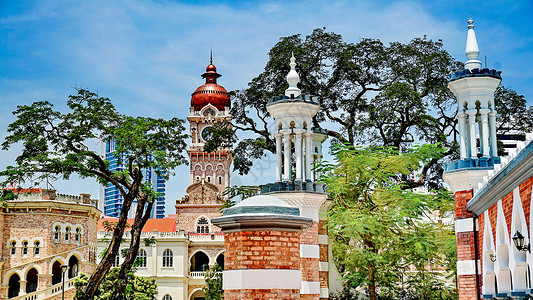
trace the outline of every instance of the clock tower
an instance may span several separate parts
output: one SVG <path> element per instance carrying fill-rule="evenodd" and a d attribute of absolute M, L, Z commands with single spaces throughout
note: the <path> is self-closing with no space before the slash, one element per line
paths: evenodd
<path fill-rule="evenodd" d="M 192 95 L 191 101 L 190 114 L 187 118 L 189 122 L 191 139 L 188 153 L 190 161 L 190 184 L 192 185 L 203 181 L 216 186 L 220 195 L 229 184 L 230 178 L 230 168 L 232 160 L 232 156 L 231 149 L 222 147 L 213 152 L 208 153 L 204 151 L 205 138 L 205 129 L 217 123 L 225 123 L 229 124 L 231 120 L 230 107 L 231 103 L 226 90 L 223 86 L 217 84 L 217 79 L 222 76 L 217 73 L 216 67 L 212 64 L 212 56 L 211 54 L 210 64 L 207 66 L 206 71 L 202 76 L 205 80 L 205 84 L 198 87 Z"/>

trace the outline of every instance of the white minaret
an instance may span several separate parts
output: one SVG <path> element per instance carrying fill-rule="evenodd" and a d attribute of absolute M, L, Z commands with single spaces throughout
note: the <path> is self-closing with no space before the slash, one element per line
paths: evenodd
<path fill-rule="evenodd" d="M 466 69 L 462 71 L 451 74 L 448 87 L 454 94 L 457 98 L 458 104 L 458 120 L 460 139 L 460 156 L 462 160 L 476 159 L 479 157 L 489 159 L 497 156 L 496 119 L 496 112 L 494 102 L 494 94 L 501 81 L 500 72 L 493 70 L 481 69 L 481 62 L 477 59 L 479 55 L 479 50 L 474 30 L 473 19 L 468 19 L 468 33 L 465 53 L 468 60 L 465 64 Z"/>
<path fill-rule="evenodd" d="M 295 69 L 296 63 L 293 54 L 290 60 L 291 71 L 286 76 L 289 87 L 285 92 L 285 96 L 272 99 L 267 105 L 267 110 L 274 118 L 277 131 L 274 135 L 276 143 L 276 182 L 287 181 L 314 181 L 314 175 L 312 171 L 313 163 L 321 158 L 321 144 L 324 139 L 324 135 L 319 133 L 314 133 L 312 129 L 312 119 L 319 110 L 319 103 L 311 97 L 303 95 L 297 85 L 299 81 L 299 76 Z M 292 172 L 291 168 L 292 158 L 295 162 L 295 177 L 291 178 Z M 294 158 L 291 152 L 292 144 L 294 144 Z"/>

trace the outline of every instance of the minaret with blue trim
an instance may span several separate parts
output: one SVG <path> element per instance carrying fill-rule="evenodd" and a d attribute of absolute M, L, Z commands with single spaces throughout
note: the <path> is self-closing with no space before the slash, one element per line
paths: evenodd
<path fill-rule="evenodd" d="M 497 151 L 496 122 L 496 112 L 494 100 L 494 94 L 501 81 L 501 72 L 482 67 L 479 57 L 479 50 L 474 29 L 473 20 L 469 18 L 466 48 L 465 52 L 467 59 L 464 70 L 450 74 L 448 80 L 448 87 L 457 98 L 458 108 L 457 120 L 459 128 L 460 159 L 451 162 L 446 165 L 443 178 L 454 192 L 455 204 L 455 222 L 457 250 L 457 271 L 459 299 L 479 299 L 481 294 L 481 271 L 479 267 L 480 259 L 476 252 L 476 244 L 479 239 L 476 221 L 477 216 L 467 209 L 467 204 L 488 177 L 490 171 L 494 169 L 494 164 L 501 164 Z"/>

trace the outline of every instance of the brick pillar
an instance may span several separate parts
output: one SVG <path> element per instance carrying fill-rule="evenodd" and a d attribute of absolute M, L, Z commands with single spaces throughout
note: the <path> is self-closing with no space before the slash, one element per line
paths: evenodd
<path fill-rule="evenodd" d="M 455 216 L 456 220 L 455 224 L 457 247 L 457 269 L 458 281 L 459 299 L 462 300 L 478 299 L 476 275 L 476 268 L 474 236 L 474 221 L 472 213 L 466 210 L 466 204 L 473 196 L 472 190 L 468 190 L 466 191 L 459 191 L 455 192 Z"/>
<path fill-rule="evenodd" d="M 244 200 L 233 207 L 224 210 L 222 217 L 212 219 L 212 223 L 221 228 L 225 235 L 225 253 L 223 279 L 224 299 L 250 300 L 255 299 L 300 299 L 300 289 L 302 281 L 302 273 L 300 269 L 300 237 L 302 230 L 312 224 L 312 218 L 301 217 L 298 208 L 291 207 L 277 198 L 271 196 L 259 195 Z"/>

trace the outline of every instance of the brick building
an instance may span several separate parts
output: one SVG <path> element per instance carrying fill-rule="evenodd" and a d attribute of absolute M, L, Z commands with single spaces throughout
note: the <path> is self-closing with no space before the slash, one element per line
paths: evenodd
<path fill-rule="evenodd" d="M 73 280 L 81 272 L 90 274 L 96 269 L 96 233 L 97 223 L 101 213 L 97 208 L 97 200 L 91 200 L 89 194 L 83 194 L 76 196 L 57 194 L 55 190 L 39 189 L 41 188 L 17 190 L 9 187 L 18 197 L 14 200 L 7 201 L 6 206 L 0 209 L 0 234 L 1 255 L 0 268 L 1 274 L 0 299 L 61 299 L 62 293 L 62 278 L 64 265 L 65 299 L 71 299 L 75 291 Z"/>
<path fill-rule="evenodd" d="M 489 299 L 520 298 L 532 293 L 530 269 L 529 265 L 532 260 L 530 245 L 531 192 L 533 180 L 533 135 L 527 133 L 524 141 L 518 141 L 515 149 L 511 149 L 508 156 L 498 158 L 495 117 L 494 93 L 501 80 L 500 71 L 481 68 L 481 62 L 477 60 L 479 51 L 474 31 L 473 21 L 469 19 L 466 53 L 468 60 L 465 65 L 466 69 L 450 75 L 448 88 L 457 96 L 459 106 L 458 119 L 460 138 L 460 159 L 449 163 L 445 170 L 444 179 L 455 193 L 455 207 L 457 247 L 457 266 L 459 299 Z"/>

